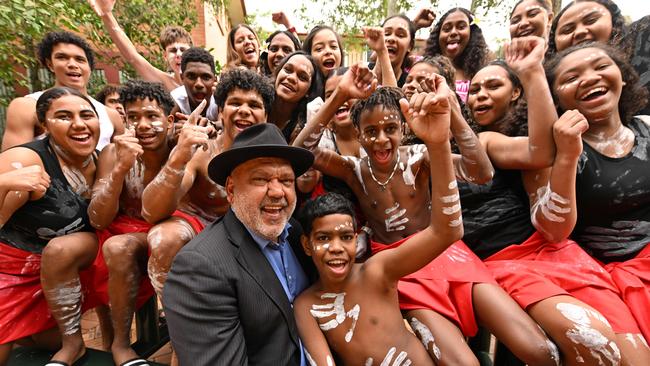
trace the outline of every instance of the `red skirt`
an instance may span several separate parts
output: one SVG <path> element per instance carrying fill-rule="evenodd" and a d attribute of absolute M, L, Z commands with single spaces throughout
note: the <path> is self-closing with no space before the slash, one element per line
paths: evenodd
<path fill-rule="evenodd" d="M 50 313 L 48 305 L 43 293 L 40 280 L 41 254 L 28 252 L 0 242 L 0 345 L 13 341 L 53 328 L 56 324 Z M 100 301 L 92 289 L 93 282 L 92 277 L 94 272 L 92 267 L 79 273 L 83 295 L 82 312 L 99 305 Z"/>
<path fill-rule="evenodd" d="M 108 287 L 108 269 L 104 260 L 102 250 L 103 245 L 111 236 L 132 233 L 146 233 L 154 226 L 143 220 L 124 215 L 119 215 L 115 219 L 106 229 L 98 230 L 97 234 L 99 241 L 99 252 L 94 264 L 95 268 L 94 285 L 94 289 L 102 303 L 107 305 L 109 304 Z M 154 294 L 154 290 L 147 275 L 141 276 L 141 278 L 136 299 L 136 309 L 141 306 Z M 180 217 L 188 222 L 197 233 L 203 230 L 204 226 L 196 217 L 177 210 L 172 216 Z"/>
<path fill-rule="evenodd" d="M 640 333 L 639 328 L 625 303 L 620 297 L 620 293 L 611 277 L 604 268 L 573 241 L 566 239 L 558 243 L 550 243 L 540 233 L 536 232 L 521 245 L 512 245 L 487 258 L 485 263 L 492 272 L 497 281 L 522 308 L 526 309 L 531 305 L 553 296 L 569 295 L 593 307 L 607 318 L 616 333 Z"/>
<path fill-rule="evenodd" d="M 613 262 L 604 266 L 621 292 L 621 297 L 631 311 L 638 324 L 642 334 L 646 340 L 650 340 L 650 245 L 647 245 L 635 258 L 622 262 Z"/>
<path fill-rule="evenodd" d="M 480 259 L 461 241 L 457 241 L 427 265 L 416 272 L 402 278 L 398 283 L 398 292 L 400 309 L 405 310 L 430 309 L 444 316 L 451 321 L 462 331 L 465 336 L 474 336 L 478 330 L 472 300 L 472 288 L 475 283 L 496 283 L 489 271 Z M 371 241 L 372 254 L 399 246 L 409 238 L 405 238 L 395 243 L 387 245 Z"/>

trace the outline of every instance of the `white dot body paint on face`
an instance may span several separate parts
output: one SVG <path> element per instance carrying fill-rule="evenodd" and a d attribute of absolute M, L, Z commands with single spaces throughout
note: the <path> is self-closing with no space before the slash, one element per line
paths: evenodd
<path fill-rule="evenodd" d="M 440 350 L 435 343 L 435 340 L 429 328 L 425 324 L 421 322 L 416 318 L 412 316 L 410 324 L 415 333 L 418 334 L 421 341 L 427 350 L 431 350 L 438 361 L 440 360 L 441 356 Z M 430 349 L 429 344 L 432 344 Z"/>
<path fill-rule="evenodd" d="M 598 359 L 601 364 L 604 358 L 610 363 L 614 365 L 619 365 L 621 358 L 620 352 L 617 346 L 613 341 L 609 341 L 601 332 L 593 328 L 591 318 L 596 319 L 611 328 L 606 319 L 600 314 L 592 310 L 574 304 L 566 303 L 559 303 L 555 306 L 563 316 L 574 323 L 574 327 L 566 332 L 567 338 L 573 342 L 587 348 L 594 359 Z"/>
<path fill-rule="evenodd" d="M 595 52 L 591 53 L 586 57 L 582 59 L 586 62 L 588 62 L 596 58 L 596 57 L 603 56 L 607 56 L 605 53 L 601 52 Z"/>
<path fill-rule="evenodd" d="M 486 84 L 485 83 L 489 81 L 496 80 L 505 81 L 505 78 L 499 75 L 490 75 L 485 77 L 477 84 L 482 85 Z"/>
<path fill-rule="evenodd" d="M 154 132 L 159 133 L 164 131 L 164 129 L 162 126 L 163 123 L 159 121 L 155 121 L 151 123 L 153 128 Z"/>
<path fill-rule="evenodd" d="M 16 169 L 20 169 L 24 167 L 23 166 L 22 163 L 18 162 L 13 162 L 12 161 L 11 166 Z"/>

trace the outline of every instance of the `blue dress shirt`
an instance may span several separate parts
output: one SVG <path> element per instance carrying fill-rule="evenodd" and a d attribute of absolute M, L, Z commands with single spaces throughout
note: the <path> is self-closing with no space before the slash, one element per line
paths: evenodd
<path fill-rule="evenodd" d="M 287 296 L 292 307 L 295 298 L 305 289 L 309 286 L 309 281 L 291 247 L 287 239 L 292 225 L 288 222 L 281 234 L 277 243 L 261 237 L 244 225 L 268 261 L 280 282 Z M 304 348 L 301 341 L 301 365 L 306 366 L 306 361 L 304 352 Z"/>

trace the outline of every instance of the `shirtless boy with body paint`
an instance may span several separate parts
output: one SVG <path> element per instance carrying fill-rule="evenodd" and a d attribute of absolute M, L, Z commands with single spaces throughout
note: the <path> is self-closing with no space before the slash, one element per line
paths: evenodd
<path fill-rule="evenodd" d="M 477 364 L 478 361 L 464 341 L 464 337 L 476 334 L 479 322 L 495 333 L 510 347 L 534 354 L 533 365 L 554 365 L 551 350 L 545 348 L 548 340 L 535 324 L 499 286 L 480 259 L 460 241 L 453 244 L 443 253 L 421 270 L 402 279 L 399 284 L 400 307 L 414 325 L 428 327 L 437 342 L 427 347 L 433 359 L 439 364 Z M 328 175 L 344 180 L 359 199 L 361 209 L 368 220 L 367 226 L 372 229 L 371 244 L 373 253 L 398 246 L 408 237 L 427 227 L 429 223 L 429 203 L 433 198 L 429 192 L 430 177 L 426 145 L 400 146 L 403 115 L 397 102 L 402 96 L 395 89 L 382 88 L 369 98 L 358 102 L 352 110 L 352 117 L 360 132 L 360 143 L 369 155 L 361 159 L 349 156 L 342 157 L 334 152 L 316 147 L 312 149 L 315 155 L 314 168 Z M 351 89 L 357 92 L 353 68 L 342 80 L 334 93 L 301 132 L 293 145 L 315 146 L 324 125 L 349 96 Z M 473 158 L 465 159 L 459 155 L 452 156 L 457 178 L 479 177 L 474 181 L 480 183 L 490 179 L 492 174 L 491 165 L 475 164 L 486 159 L 484 150 L 465 146 L 465 128 L 452 128 L 463 154 Z M 436 90 L 431 85 L 433 80 L 444 79 L 438 75 L 433 75 L 418 88 Z M 506 308 L 508 322 L 496 321 L 495 308 L 502 312 Z M 445 210 L 450 216 L 460 209 L 459 203 Z"/>
<path fill-rule="evenodd" d="M 208 165 L 212 158 L 230 147 L 236 135 L 245 128 L 257 124 L 266 122 L 267 113 L 272 105 L 275 91 L 270 83 L 253 71 L 241 69 L 233 69 L 223 75 L 215 91 L 215 99 L 220 111 L 224 131 L 215 139 L 208 139 L 208 128 L 199 126 L 195 123 L 186 123 L 181 130 L 176 148 L 172 151 L 168 160 L 156 179 L 147 186 L 143 193 L 142 217 L 152 224 L 159 223 L 149 231 L 149 241 L 151 252 L 148 268 L 152 284 L 159 295 L 175 255 L 198 231 L 192 230 L 186 219 L 170 216 L 177 209 L 200 220 L 204 226 L 226 213 L 229 207 L 224 188 L 209 179 L 207 171 Z M 202 145 L 208 149 L 196 149 Z"/>
<path fill-rule="evenodd" d="M 431 183 L 431 205 L 423 205 L 432 212 L 426 218 L 430 221 L 426 227 L 408 239 L 400 246 L 377 254 L 362 264 L 354 264 L 356 245 L 356 225 L 352 208 L 341 195 L 329 194 L 307 204 L 301 213 L 301 223 L 305 231 L 301 239 L 305 252 L 311 256 L 319 272 L 319 280 L 299 296 L 295 304 L 295 315 L 310 365 L 333 365 L 332 355 L 327 344 L 349 365 L 433 365 L 433 360 L 415 336 L 406 329 L 398 304 L 397 282 L 403 277 L 420 269 L 444 251 L 449 245 L 462 237 L 463 232 L 459 206 L 459 197 L 452 163 L 449 139 L 450 117 L 449 90 L 443 78 L 438 76 L 435 92 L 416 94 L 409 103 L 400 99 L 400 106 L 411 128 L 425 143 L 430 157 L 428 169 L 436 178 Z M 417 324 L 413 330 L 419 332 L 427 348 L 433 339 L 429 331 Z M 377 117 L 374 109 L 362 114 L 362 126 L 371 125 Z M 341 205 L 341 199 L 348 210 L 328 210 L 329 206 Z M 366 125 L 366 119 L 374 120 Z"/>
<path fill-rule="evenodd" d="M 148 248 L 147 243 L 147 233 L 151 227 L 140 215 L 142 205 L 141 201 L 143 188 L 156 177 L 169 155 L 167 131 L 173 101 L 161 85 L 142 81 L 135 81 L 127 84 L 121 92 L 121 101 L 126 110 L 128 129 L 124 134 L 115 137 L 115 142 L 107 146 L 100 154 L 97 171 L 97 177 L 88 211 L 91 224 L 96 228 L 102 255 L 98 256 L 98 261 L 105 260 L 108 273 L 100 274 L 108 277 L 108 288 L 97 288 L 104 301 L 110 302 L 111 314 L 115 335 L 111 348 L 116 365 L 139 358 L 130 345 L 129 335 L 134 308 L 142 304 L 153 294 L 145 274 Z M 102 287 L 107 285 L 102 281 Z"/>

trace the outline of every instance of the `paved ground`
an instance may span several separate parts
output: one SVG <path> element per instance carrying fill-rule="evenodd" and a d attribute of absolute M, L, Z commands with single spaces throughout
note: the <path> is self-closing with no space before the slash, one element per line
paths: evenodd
<path fill-rule="evenodd" d="M 90 310 L 83 315 L 81 324 L 82 326 L 82 332 L 85 343 L 87 347 L 97 349 L 102 349 L 102 343 L 101 332 L 96 314 L 94 310 Z M 154 354 L 154 355 L 149 358 L 150 361 L 154 361 L 160 363 L 169 365 L 171 358 L 171 345 L 168 343 Z M 131 339 L 135 339 L 135 327 L 132 326 Z M 133 324 L 135 324 L 134 320 Z"/>

